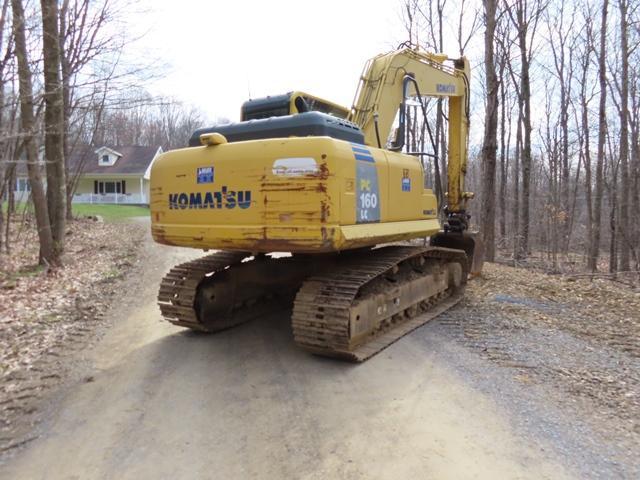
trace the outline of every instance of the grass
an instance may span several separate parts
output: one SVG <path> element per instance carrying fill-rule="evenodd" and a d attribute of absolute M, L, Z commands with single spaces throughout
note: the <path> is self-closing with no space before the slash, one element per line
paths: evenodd
<path fill-rule="evenodd" d="M 113 221 L 122 220 L 133 217 L 149 217 L 149 208 L 144 206 L 128 205 L 102 204 L 73 204 L 73 212 L 74 216 L 101 216 L 106 221 Z"/>
<path fill-rule="evenodd" d="M 100 216 L 106 221 L 122 221 L 134 217 L 149 217 L 149 208 L 144 206 L 130 205 L 102 204 L 89 204 L 73 203 L 73 214 L 75 217 L 82 216 Z M 24 203 L 18 203 L 16 207 L 17 214 L 21 214 L 24 210 Z M 6 211 L 6 201 L 2 206 L 4 211 Z M 32 208 L 30 204 L 28 208 Z"/>

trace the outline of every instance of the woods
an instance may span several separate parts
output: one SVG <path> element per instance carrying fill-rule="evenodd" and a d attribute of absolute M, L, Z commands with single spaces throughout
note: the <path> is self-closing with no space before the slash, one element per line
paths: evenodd
<path fill-rule="evenodd" d="M 404 0 L 403 17 L 408 37 L 425 49 L 454 53 L 455 45 L 447 45 L 431 31 L 444 32 L 452 41 L 470 33 L 476 39 L 468 44 L 484 47 L 460 49 L 472 62 L 472 127 L 469 189 L 479 194 L 470 212 L 486 243 L 488 261 L 498 257 L 522 264 L 542 262 L 547 270 L 582 269 L 592 272 L 638 272 L 640 245 L 636 217 L 638 209 L 639 148 L 638 135 L 640 65 L 640 6 L 626 0 L 581 2 L 573 4 L 557 1 L 524 0 L 504 1 L 488 0 L 461 7 L 451 2 Z M 430 160 L 425 165 L 430 175 L 441 175 L 442 167 Z M 436 129 L 441 113 L 433 106 L 431 120 Z M 476 18 L 482 19 L 480 31 L 475 32 Z"/>
<path fill-rule="evenodd" d="M 570 4 L 555 0 L 467 0 L 459 4 L 446 0 L 401 0 L 400 11 L 408 42 L 432 51 L 467 55 L 473 64 L 469 188 L 478 194 L 470 212 L 485 241 L 487 259 L 503 258 L 521 265 L 541 260 L 550 271 L 581 268 L 591 272 L 637 272 L 640 264 L 640 230 L 634 218 L 640 207 L 640 6 L 627 0 L 594 0 Z M 74 152 L 89 145 L 160 145 L 165 149 L 181 146 L 194 130 L 206 123 L 202 113 L 173 99 L 151 95 L 143 85 L 162 74 L 162 66 L 152 60 L 129 63 L 121 53 L 134 40 L 125 34 L 124 12 L 130 5 L 123 0 L 42 0 L 35 5 L 18 0 L 2 0 L 0 30 L 0 197 L 6 200 L 7 212 L 0 210 L 0 248 L 9 252 L 8 218 L 17 210 L 12 196 L 17 164 L 24 163 L 28 171 L 33 217 L 38 226 L 41 264 L 56 266 L 64 249 L 65 222 L 73 217 L 72 198 L 78 182 L 78 168 L 68 164 Z M 444 100 L 428 101 L 429 122 L 421 125 L 417 104 L 409 118 L 411 147 L 431 155 L 425 162 L 428 182 L 443 206 L 447 161 L 446 135 L 448 112 Z"/>
<path fill-rule="evenodd" d="M 123 51 L 138 39 L 127 31 L 126 13 L 134 5 L 126 0 L 42 0 L 38 3 L 15 0 L 2 0 L 0 23 L 0 197 L 3 206 L 0 210 L 0 252 L 11 253 L 12 216 L 32 217 L 37 227 L 40 250 L 39 263 L 47 268 L 61 267 L 65 246 L 66 222 L 73 219 L 72 201 L 83 165 L 70 163 L 69 159 L 77 152 L 106 145 L 160 145 L 164 150 L 184 145 L 191 132 L 203 124 L 203 116 L 197 109 L 184 107 L 178 100 L 150 94 L 142 85 L 162 75 L 165 67 L 155 58 L 128 60 Z M 26 204 L 18 205 L 14 197 L 19 171 L 26 166 L 29 197 Z"/>

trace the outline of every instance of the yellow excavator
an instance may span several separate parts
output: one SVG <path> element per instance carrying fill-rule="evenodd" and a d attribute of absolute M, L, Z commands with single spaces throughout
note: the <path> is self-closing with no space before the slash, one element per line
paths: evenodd
<path fill-rule="evenodd" d="M 240 122 L 197 130 L 186 148 L 165 152 L 154 162 L 151 172 L 151 227 L 154 240 L 161 244 L 217 251 L 171 269 L 161 282 L 158 298 L 161 313 L 170 323 L 200 331 L 215 332 L 264 314 L 283 300 L 292 303 L 292 325 L 294 340 L 301 347 L 316 354 L 363 361 L 459 301 L 469 274 L 481 268 L 481 248 L 474 235 L 468 233 L 467 201 L 474 196 L 464 190 L 469 122 L 469 64 L 465 58 L 454 60 L 409 46 L 373 58 L 365 65 L 351 110 L 300 91 L 244 102 Z M 446 205 L 442 208 L 445 221 L 441 229 L 436 195 L 426 186 L 421 152 L 407 152 L 407 100 L 426 96 L 447 99 L 449 126 Z M 429 243 L 410 240 L 430 238 Z"/>

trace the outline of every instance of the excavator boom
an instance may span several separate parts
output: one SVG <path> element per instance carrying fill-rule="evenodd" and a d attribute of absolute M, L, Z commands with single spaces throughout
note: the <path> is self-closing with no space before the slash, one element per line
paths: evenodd
<path fill-rule="evenodd" d="M 464 57 L 450 60 L 446 55 L 431 53 L 408 47 L 376 56 L 367 62 L 363 71 L 349 118 L 362 127 L 366 144 L 382 146 L 392 135 L 395 118 L 400 117 L 396 138 L 392 140 L 391 150 L 400 150 L 404 144 L 404 109 L 407 96 L 425 96 L 448 100 L 448 143 L 446 204 L 442 209 L 445 216 L 444 231 L 431 236 L 431 245 L 464 250 L 470 261 L 472 274 L 478 275 L 482 268 L 484 250 L 480 237 L 475 233 L 468 232 L 467 201 L 473 198 L 473 194 L 465 190 L 465 177 L 467 169 L 469 117 L 469 83 L 470 69 L 468 60 Z"/>
<path fill-rule="evenodd" d="M 446 55 L 434 54 L 411 48 L 404 48 L 399 50 L 379 55 L 371 59 L 365 66 L 348 119 L 359 125 L 364 133 L 366 143 L 381 148 L 393 132 L 393 124 L 399 110 L 403 108 L 406 96 L 424 96 L 447 99 L 449 106 L 448 174 L 447 207 L 452 212 L 464 210 L 467 196 L 464 191 L 464 178 L 466 173 L 467 161 L 469 117 L 469 82 L 470 68 L 467 58 L 454 59 L 451 66 L 445 63 L 448 59 Z M 396 146 L 403 141 L 403 128 L 401 124 Z"/>

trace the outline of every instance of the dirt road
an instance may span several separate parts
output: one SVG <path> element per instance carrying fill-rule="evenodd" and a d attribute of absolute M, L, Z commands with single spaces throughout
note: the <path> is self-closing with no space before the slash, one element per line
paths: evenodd
<path fill-rule="evenodd" d="M 309 355 L 293 346 L 286 313 L 265 318 L 213 336 L 196 335 L 161 322 L 155 302 L 156 290 L 161 275 L 171 265 L 198 254 L 149 244 L 144 275 L 131 280 L 127 293 L 111 313 L 114 324 L 87 357 L 78 377 L 50 407 L 49 417 L 39 429 L 40 436 L 0 468 L 1 478 L 24 479 L 187 479 L 212 478 L 321 479 L 569 478 L 577 475 L 571 453 L 561 452 L 543 435 L 520 428 L 515 412 L 507 410 L 487 389 L 474 385 L 456 365 L 457 347 L 428 324 L 362 365 L 353 365 Z"/>

